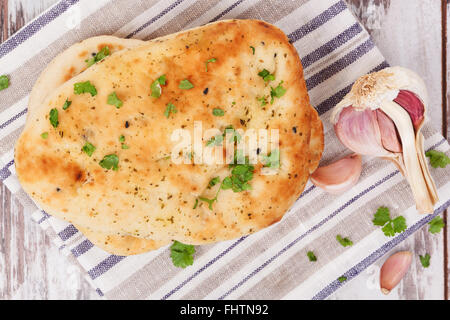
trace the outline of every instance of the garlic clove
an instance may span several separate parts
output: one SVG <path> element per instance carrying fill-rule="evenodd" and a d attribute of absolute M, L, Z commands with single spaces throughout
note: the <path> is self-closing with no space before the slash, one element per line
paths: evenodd
<path fill-rule="evenodd" d="M 390 154 L 382 146 L 380 130 L 376 120 L 376 114 L 370 110 L 356 111 L 353 107 L 349 106 L 350 107 L 343 108 L 339 116 L 339 120 L 335 125 L 335 131 L 338 137 L 345 146 L 354 151 L 358 150 L 360 154 L 376 156 L 383 155 L 387 156 Z"/>
<path fill-rule="evenodd" d="M 387 259 L 384 263 L 380 271 L 380 287 L 383 294 L 389 294 L 393 288 L 395 288 L 402 279 L 407 272 L 411 264 L 412 260 L 412 253 L 408 251 L 402 251 L 394 254 Z"/>
<path fill-rule="evenodd" d="M 320 167 L 312 174 L 310 178 L 312 183 L 316 186 L 331 194 L 340 194 L 348 190 L 358 182 L 362 169 L 362 157 L 356 154 L 352 154 L 329 165 L 328 166 Z"/>
<path fill-rule="evenodd" d="M 389 151 L 394 152 L 398 152 L 396 153 L 402 152 L 402 148 L 395 125 L 391 119 L 381 110 L 376 110 L 377 118 L 381 134 L 381 138 L 383 147 Z"/>
<path fill-rule="evenodd" d="M 420 131 L 426 119 L 427 94 L 425 85 L 420 77 L 410 70 L 399 67 L 393 67 L 366 75 L 357 80 L 351 90 L 337 106 L 333 109 L 331 119 L 337 135 L 342 143 L 356 153 L 381 157 L 392 161 L 409 182 L 415 199 L 418 212 L 423 213 L 433 213 L 434 205 L 438 200 L 436 187 L 430 174 L 423 147 L 423 136 Z"/>
<path fill-rule="evenodd" d="M 397 98 L 393 101 L 401 106 L 408 112 L 413 123 L 413 125 L 416 130 L 423 124 L 424 120 L 425 109 L 423 104 L 421 100 L 413 93 L 407 90 L 400 90 Z"/>

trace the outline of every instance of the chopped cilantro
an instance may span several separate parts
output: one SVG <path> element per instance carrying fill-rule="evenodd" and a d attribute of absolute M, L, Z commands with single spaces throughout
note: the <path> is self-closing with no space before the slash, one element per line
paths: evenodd
<path fill-rule="evenodd" d="M 207 73 L 208 71 L 208 63 L 214 63 L 218 60 L 215 58 L 210 58 L 212 59 L 207 60 L 205 64 L 206 70 Z"/>
<path fill-rule="evenodd" d="M 219 108 L 214 108 L 212 112 L 214 116 L 224 116 L 225 113 L 224 110 L 223 110 Z"/>
<path fill-rule="evenodd" d="M 49 135 L 48 132 L 45 132 L 41 134 L 41 138 L 43 139 L 47 139 Z"/>
<path fill-rule="evenodd" d="M 285 89 L 282 85 L 284 81 L 281 81 L 278 86 L 274 88 L 272 86 L 271 89 L 271 94 L 270 92 L 271 98 L 271 104 L 275 103 L 274 102 L 274 98 L 279 98 L 283 96 L 286 93 L 287 89 Z"/>
<path fill-rule="evenodd" d="M 265 163 L 263 167 L 278 168 L 280 167 L 280 153 L 278 149 L 273 150 L 268 156 L 262 156 Z"/>
<path fill-rule="evenodd" d="M 226 190 L 231 189 L 235 192 L 240 192 L 248 190 L 251 190 L 251 186 L 248 182 L 253 179 L 254 166 L 247 164 L 239 164 L 237 165 L 231 165 L 235 167 L 231 170 L 231 176 L 225 178 L 222 185 L 222 189 Z"/>
<path fill-rule="evenodd" d="M 214 136 L 207 141 L 206 146 L 221 146 L 223 141 L 223 135 L 217 135 L 215 136 Z"/>
<path fill-rule="evenodd" d="M 122 134 L 119 138 L 119 142 L 124 143 L 125 141 L 125 136 L 123 135 Z"/>
<path fill-rule="evenodd" d="M 342 276 L 338 278 L 338 280 L 341 284 L 342 283 L 348 279 L 346 278 L 348 277 Z"/>
<path fill-rule="evenodd" d="M 194 88 L 194 86 L 189 80 L 185 79 L 186 80 L 182 80 L 179 85 L 179 88 L 184 90 L 188 90 Z"/>
<path fill-rule="evenodd" d="M 431 256 L 427 253 L 426 252 L 425 256 L 419 255 L 420 261 L 422 265 L 424 268 L 428 268 L 430 265 L 430 260 Z"/>
<path fill-rule="evenodd" d="M 102 60 L 111 54 L 108 46 L 106 46 L 102 48 L 93 58 L 85 60 L 86 64 L 87 62 L 88 67 L 90 67 L 98 62 Z"/>
<path fill-rule="evenodd" d="M 242 137 L 241 136 L 234 128 L 232 125 L 230 125 L 226 127 L 224 131 L 223 137 L 226 137 L 226 134 L 230 132 L 232 133 L 232 136 L 231 136 L 229 141 L 232 142 L 234 139 L 234 142 L 239 143 Z"/>
<path fill-rule="evenodd" d="M 124 144 L 122 144 L 121 148 L 125 150 L 125 149 L 129 149 L 130 147 L 128 145 Z"/>
<path fill-rule="evenodd" d="M 67 110 L 70 106 L 72 103 L 72 101 L 69 101 L 67 98 L 62 108 L 63 110 Z"/>
<path fill-rule="evenodd" d="M 267 97 L 265 96 L 261 96 L 263 97 L 258 97 L 256 98 L 258 102 L 259 101 L 261 104 L 261 106 L 263 106 L 267 105 Z"/>
<path fill-rule="evenodd" d="M 342 236 L 341 235 L 337 235 L 336 238 L 339 243 L 344 247 L 351 246 L 353 245 L 353 243 L 350 239 L 346 237 L 347 238 L 342 238 Z"/>
<path fill-rule="evenodd" d="M 164 113 L 165 117 L 169 119 L 170 113 L 177 113 L 177 109 L 176 109 L 175 105 L 171 104 L 173 103 L 168 103 L 166 107 L 166 109 Z"/>
<path fill-rule="evenodd" d="M 8 76 L 4 75 L 1 75 L 0 78 L 0 91 L 1 91 L 9 87 L 10 84 Z"/>
<path fill-rule="evenodd" d="M 433 168 L 445 168 L 449 163 L 450 165 L 450 159 L 445 153 L 438 151 L 434 150 L 430 150 L 426 152 L 426 156 L 430 158 L 430 163 Z"/>
<path fill-rule="evenodd" d="M 74 86 L 74 93 L 78 95 L 85 93 L 90 93 L 92 97 L 97 95 L 97 91 L 94 85 L 91 84 L 90 81 L 86 81 L 86 82 L 75 83 Z"/>
<path fill-rule="evenodd" d="M 313 251 L 309 251 L 308 250 L 307 255 L 309 259 L 309 261 L 314 262 L 318 261 L 317 260 L 317 257 L 315 255 Z"/>
<path fill-rule="evenodd" d="M 386 207 L 380 207 L 375 214 L 372 221 L 374 225 L 379 226 L 383 226 L 382 230 L 386 236 L 395 236 L 396 233 L 400 233 L 407 229 L 406 220 L 403 216 L 399 216 L 394 219 L 391 219 L 389 209 Z"/>
<path fill-rule="evenodd" d="M 198 199 L 196 199 L 195 202 L 193 209 L 196 209 L 198 205 Z"/>
<path fill-rule="evenodd" d="M 253 55 L 255 55 L 255 47 L 251 46 L 250 47 L 252 50 Z"/>
<path fill-rule="evenodd" d="M 185 268 L 193 264 L 193 256 L 195 252 L 195 249 L 193 245 L 187 245 L 177 241 L 176 242 L 175 240 L 170 249 L 171 249 L 171 258 L 173 263 L 175 267 Z"/>
<path fill-rule="evenodd" d="M 121 108 L 123 106 L 123 102 L 119 99 L 116 93 L 117 92 L 114 92 L 109 95 L 108 94 L 107 103 L 110 105 L 116 106 L 117 109 Z"/>
<path fill-rule="evenodd" d="M 59 124 L 58 115 L 58 110 L 56 108 L 52 108 L 49 114 L 49 118 L 51 125 L 55 128 L 57 128 Z"/>
<path fill-rule="evenodd" d="M 162 75 L 154 81 L 151 85 L 151 96 L 157 98 L 161 97 L 162 91 L 161 85 L 165 85 L 166 83 L 166 76 L 164 75 Z"/>
<path fill-rule="evenodd" d="M 429 222 L 430 227 L 429 228 L 430 233 L 435 234 L 440 232 L 441 230 L 445 225 L 445 224 L 442 218 L 438 216 Z"/>
<path fill-rule="evenodd" d="M 118 156 L 114 154 L 109 154 L 111 155 L 106 155 L 99 163 L 100 166 L 108 170 L 112 169 L 115 171 L 119 170 L 118 169 L 118 166 L 119 160 Z"/>
<path fill-rule="evenodd" d="M 212 179 L 211 179 L 208 186 L 209 188 L 214 186 L 220 182 L 220 177 L 216 177 Z"/>
<path fill-rule="evenodd" d="M 262 77 L 265 82 L 269 82 L 275 80 L 275 76 L 268 71 L 267 69 L 264 69 L 258 73 L 258 76 Z"/>
<path fill-rule="evenodd" d="M 82 149 L 90 158 L 96 149 L 96 147 L 90 143 L 88 142 L 86 142 Z"/>

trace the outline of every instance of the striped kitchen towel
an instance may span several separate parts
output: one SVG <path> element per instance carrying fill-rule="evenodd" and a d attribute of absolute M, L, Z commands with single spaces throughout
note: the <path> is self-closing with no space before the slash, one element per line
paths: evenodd
<path fill-rule="evenodd" d="M 246 18 L 261 19 L 278 26 L 287 34 L 300 54 L 305 70 L 305 76 L 311 100 L 324 122 L 326 143 L 323 163 L 349 152 L 339 143 L 329 122 L 330 109 L 348 92 L 353 82 L 361 75 L 386 67 L 387 63 L 363 28 L 352 15 L 343 1 L 333 0 L 62 0 L 0 45 L 0 74 L 10 74 L 12 86 L 0 93 L 0 176 L 3 182 L 22 203 L 26 209 L 49 234 L 65 254 L 84 269 L 100 295 L 112 299 L 323 299 L 346 283 L 337 280 L 343 275 L 349 281 L 388 251 L 442 212 L 450 204 L 450 166 L 446 169 L 431 169 L 438 188 L 440 200 L 433 215 L 417 215 L 409 187 L 402 176 L 390 162 L 365 157 L 362 178 L 353 189 L 340 196 L 328 195 L 309 183 L 298 200 L 280 222 L 253 235 L 212 245 L 198 246 L 193 266 L 183 269 L 173 267 L 168 247 L 142 255 L 127 257 L 111 255 L 92 245 L 74 226 L 50 216 L 38 209 L 21 188 L 14 171 L 13 147 L 25 123 L 28 95 L 40 72 L 57 54 L 77 41 L 97 35 L 114 35 L 127 38 L 150 39 L 214 21 L 232 18 Z M 377 208 L 382 205 L 389 207 L 394 215 L 402 214 L 407 219 L 407 231 L 389 239 L 371 221 Z M 448 141 L 427 125 L 424 130 L 426 149 L 436 149 L 450 154 Z M 337 234 L 351 236 L 354 246 L 343 248 L 335 239 Z M 310 263 L 305 253 L 310 250 L 314 251 L 319 261 Z"/>

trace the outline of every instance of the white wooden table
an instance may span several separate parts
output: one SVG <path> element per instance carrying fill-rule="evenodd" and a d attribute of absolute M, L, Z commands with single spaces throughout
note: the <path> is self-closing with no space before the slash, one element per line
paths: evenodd
<path fill-rule="evenodd" d="M 450 80 L 447 62 L 450 53 L 446 35 L 449 29 L 447 22 L 450 16 L 450 0 L 346 0 L 355 14 L 366 27 L 390 64 L 408 67 L 419 73 L 427 83 L 431 100 L 431 120 L 435 127 L 441 128 L 444 135 L 449 136 L 450 130 L 450 90 L 447 85 Z M 98 299 L 98 295 L 86 280 L 84 273 L 70 263 L 50 242 L 39 226 L 23 213 L 21 206 L 2 184 L 0 190 L 0 299 Z M 432 265 L 427 269 L 423 269 L 418 260 L 414 261 L 408 273 L 399 286 L 388 297 L 380 294 L 378 284 L 378 273 L 383 261 L 389 254 L 333 295 L 330 299 L 448 299 L 449 288 L 448 240 L 447 236 L 449 229 L 447 225 L 447 231 L 433 236 L 425 229 L 419 231 L 393 251 L 408 250 L 421 254 L 428 252 L 432 257 Z M 0 43 L 37 15 L 58 0 L 0 0 Z"/>

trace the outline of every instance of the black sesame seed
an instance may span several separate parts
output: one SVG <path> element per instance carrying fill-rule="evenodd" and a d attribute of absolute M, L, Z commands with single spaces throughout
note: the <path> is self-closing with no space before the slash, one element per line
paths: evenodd
<path fill-rule="evenodd" d="M 261 151 L 261 149 L 259 148 L 257 148 L 257 155 L 259 155 Z"/>
<path fill-rule="evenodd" d="M 298 128 L 294 127 L 292 129 L 295 135 L 297 133 L 297 129 Z"/>
<path fill-rule="evenodd" d="M 128 121 L 126 121 L 125 124 L 125 128 L 129 128 L 130 125 Z"/>
<path fill-rule="evenodd" d="M 204 95 L 207 95 L 209 91 L 209 88 L 205 88 L 203 92 Z"/>
<path fill-rule="evenodd" d="M 57 192 L 60 192 L 61 190 L 58 186 L 56 189 Z"/>

